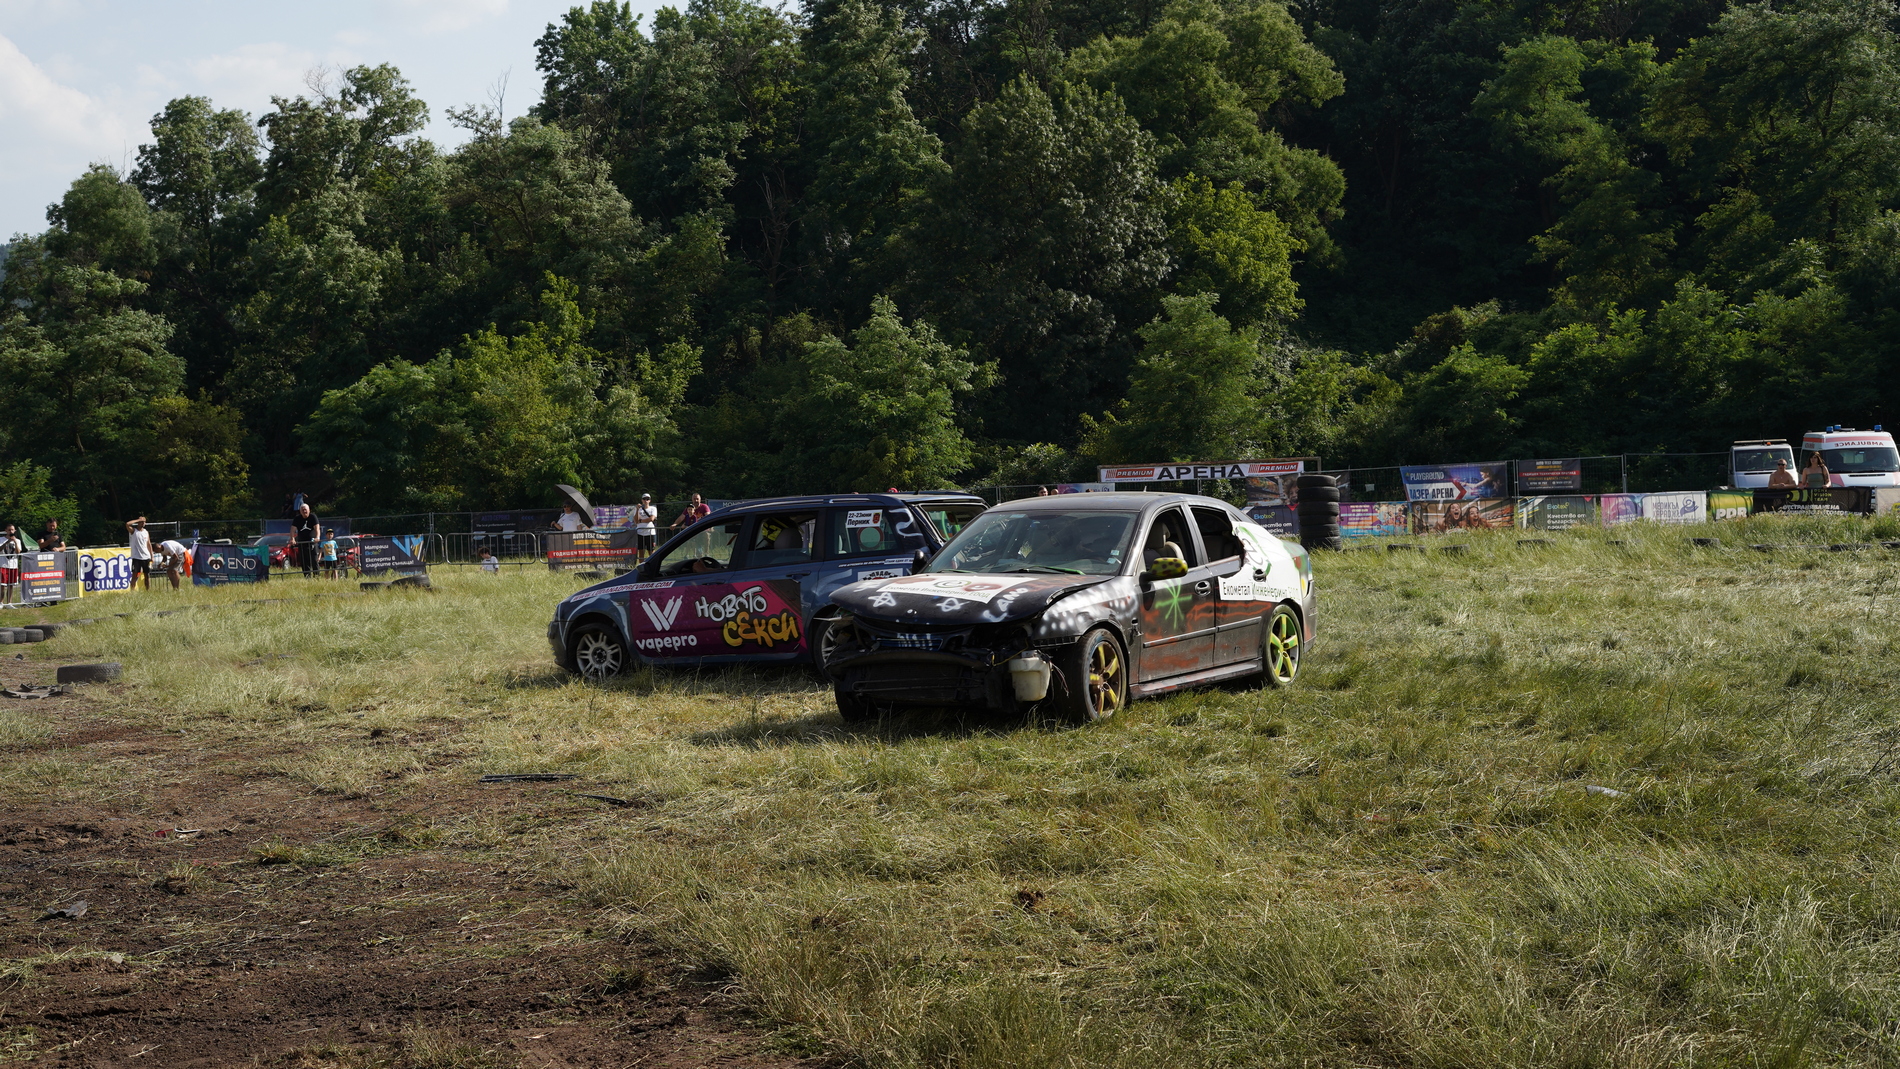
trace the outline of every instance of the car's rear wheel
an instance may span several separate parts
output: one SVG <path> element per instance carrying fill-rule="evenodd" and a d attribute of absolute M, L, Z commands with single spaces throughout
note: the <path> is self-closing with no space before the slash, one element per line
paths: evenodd
<path fill-rule="evenodd" d="M 847 725 L 875 720 L 877 713 L 873 702 L 866 696 L 849 692 L 841 687 L 834 687 L 834 699 L 841 718 Z"/>
<path fill-rule="evenodd" d="M 836 618 L 821 618 L 813 620 L 807 632 L 811 667 L 821 679 L 827 678 L 825 670 L 827 665 L 836 655 L 842 642 L 850 640 L 849 624 Z"/>
<path fill-rule="evenodd" d="M 1120 640 L 1106 628 L 1096 628 L 1083 637 L 1062 659 L 1058 699 L 1059 709 L 1066 718 L 1077 723 L 1100 721 L 1114 716 L 1128 701 L 1128 662 Z"/>
<path fill-rule="evenodd" d="M 1268 685 L 1276 688 L 1290 686 L 1298 677 L 1304 646 L 1301 625 L 1298 615 L 1288 604 L 1277 605 L 1266 622 L 1262 645 L 1264 679 Z"/>
<path fill-rule="evenodd" d="M 598 680 L 617 676 L 627 668 L 630 659 L 626 645 L 615 630 L 605 624 L 587 624 L 577 629 L 570 640 L 570 661 L 576 673 L 584 678 Z"/>

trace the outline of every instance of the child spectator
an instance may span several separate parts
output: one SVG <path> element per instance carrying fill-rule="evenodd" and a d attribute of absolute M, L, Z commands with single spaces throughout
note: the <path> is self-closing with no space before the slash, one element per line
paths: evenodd
<path fill-rule="evenodd" d="M 322 565 L 326 578 L 334 580 L 338 575 L 338 546 L 333 530 L 327 530 L 320 545 Z"/>

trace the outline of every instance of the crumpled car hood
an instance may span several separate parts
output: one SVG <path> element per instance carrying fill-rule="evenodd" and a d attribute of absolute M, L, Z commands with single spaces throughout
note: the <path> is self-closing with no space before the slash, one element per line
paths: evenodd
<path fill-rule="evenodd" d="M 878 621 L 946 626 L 1028 620 L 1040 614 L 1054 601 L 1073 592 L 1109 581 L 1113 576 L 1028 574 L 969 574 L 940 572 L 853 583 L 834 592 L 832 601 L 853 615 Z"/>

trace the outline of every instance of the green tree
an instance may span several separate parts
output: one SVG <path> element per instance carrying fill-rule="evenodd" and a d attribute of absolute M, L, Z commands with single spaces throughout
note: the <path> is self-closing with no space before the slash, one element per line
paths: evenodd
<path fill-rule="evenodd" d="M 1259 208 L 1254 199 L 1236 184 L 1217 190 L 1210 181 L 1191 175 L 1175 183 L 1171 224 L 1171 243 L 1179 266 L 1170 287 L 1178 293 L 1216 292 L 1231 321 L 1250 326 L 1289 322 L 1302 306 L 1292 274 L 1292 256 L 1303 247 L 1274 213 Z"/>
<path fill-rule="evenodd" d="M 22 460 L 0 468 L 0 526 L 13 523 L 23 533 L 31 537 L 37 535 L 47 519 L 58 519 L 65 531 L 72 532 L 78 527 L 79 507 L 75 496 L 57 496 L 53 486 L 53 474 L 50 469 Z"/>
<path fill-rule="evenodd" d="M 1217 295 L 1205 293 L 1189 297 L 1173 296 L 1162 298 L 1163 314 L 1138 330 L 1144 344 L 1130 375 L 1125 399 L 1099 421 L 1085 416 L 1082 452 L 1102 463 L 1230 460 L 1253 454 L 1275 434 L 1263 412 L 1262 400 L 1277 382 L 1262 352 L 1258 335 L 1251 329 L 1236 330 L 1213 310 Z"/>

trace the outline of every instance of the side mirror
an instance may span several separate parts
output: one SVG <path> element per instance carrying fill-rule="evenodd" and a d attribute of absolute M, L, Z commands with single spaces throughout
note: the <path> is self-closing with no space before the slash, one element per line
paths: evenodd
<path fill-rule="evenodd" d="M 927 550 L 919 550 L 915 555 L 911 563 L 910 570 L 911 574 L 916 574 L 922 571 L 928 564 L 932 556 Z"/>
<path fill-rule="evenodd" d="M 1188 566 L 1181 557 L 1163 557 L 1156 560 L 1138 576 L 1144 588 L 1156 581 L 1179 578 L 1187 574 Z"/>

